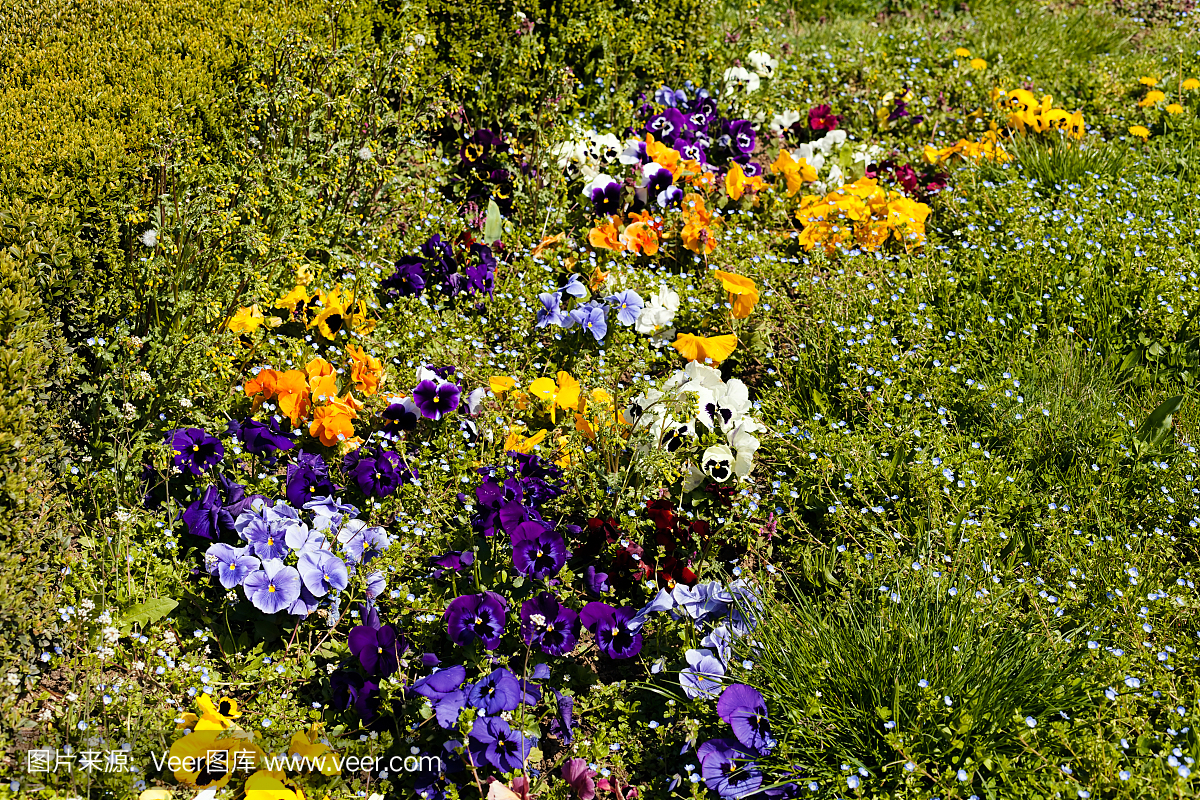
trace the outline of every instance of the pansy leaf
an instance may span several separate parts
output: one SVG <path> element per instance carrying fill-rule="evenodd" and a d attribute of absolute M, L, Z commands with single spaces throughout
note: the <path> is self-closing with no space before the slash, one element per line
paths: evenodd
<path fill-rule="evenodd" d="M 144 627 L 165 617 L 178 606 L 178 602 L 170 598 L 156 598 L 131 606 L 120 617 L 119 631 L 123 634 L 128 634 L 134 625 Z"/>

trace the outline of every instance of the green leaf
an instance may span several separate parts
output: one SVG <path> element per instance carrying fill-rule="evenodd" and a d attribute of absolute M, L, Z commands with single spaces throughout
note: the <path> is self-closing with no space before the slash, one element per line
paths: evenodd
<path fill-rule="evenodd" d="M 1172 416 L 1180 407 L 1184 398 L 1181 394 L 1169 398 L 1161 403 L 1149 416 L 1135 434 L 1137 440 L 1152 446 L 1157 447 L 1164 443 L 1171 432 Z"/>
<path fill-rule="evenodd" d="M 130 607 L 121 615 L 118 628 L 122 634 L 127 634 L 135 624 L 144 627 L 163 618 L 178 606 L 178 602 L 170 598 L 156 598 Z"/>
<path fill-rule="evenodd" d="M 493 199 L 489 199 L 487 212 L 483 235 L 485 243 L 490 246 L 500 239 L 502 234 L 502 227 L 503 219 L 499 208 Z"/>

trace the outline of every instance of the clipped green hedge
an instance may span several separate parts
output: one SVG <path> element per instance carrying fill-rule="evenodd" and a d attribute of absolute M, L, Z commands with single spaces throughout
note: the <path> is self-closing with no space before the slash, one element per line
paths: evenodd
<path fill-rule="evenodd" d="M 0 671 L 34 674 L 56 624 L 55 595 L 75 537 L 56 478 L 68 447 L 87 436 L 69 407 L 75 383 L 86 368 L 79 345 L 123 316 L 121 285 L 133 259 L 131 219 L 146 208 L 159 190 L 153 165 L 161 163 L 164 150 L 182 141 L 204 143 L 225 137 L 226 120 L 235 117 L 230 88 L 247 63 L 266 58 L 265 49 L 287 28 L 328 28 L 332 16 L 355 9 L 312 2 L 278 3 L 261 0 L 9 0 L 0 11 L 0 233 L 0 628 L 6 632 L 0 651 Z"/>

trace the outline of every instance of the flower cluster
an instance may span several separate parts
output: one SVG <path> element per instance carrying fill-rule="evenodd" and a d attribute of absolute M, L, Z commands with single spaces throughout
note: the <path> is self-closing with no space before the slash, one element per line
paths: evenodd
<path fill-rule="evenodd" d="M 766 430 L 764 426 L 750 415 L 751 405 L 747 386 L 737 378 L 724 381 L 719 371 L 694 359 L 683 369 L 668 377 L 659 389 L 652 389 L 635 397 L 624 413 L 625 421 L 636 431 L 646 431 L 650 435 L 646 447 L 673 452 L 693 449 L 684 445 L 712 440 L 717 441 L 704 449 L 698 460 L 699 466 L 689 460 L 685 465 L 684 491 L 692 491 L 709 481 L 723 483 L 733 478 L 745 479 L 753 469 L 753 458 L 761 442 L 753 434 Z"/>
<path fill-rule="evenodd" d="M 1144 140 L 1148 139 L 1151 133 L 1150 126 L 1160 125 L 1164 130 L 1173 118 L 1180 118 L 1187 110 L 1186 103 L 1189 95 L 1200 88 L 1200 79 L 1192 78 L 1180 80 L 1173 99 L 1169 98 L 1166 92 L 1158 88 L 1159 80 L 1152 77 L 1141 77 L 1135 91 L 1141 92 L 1141 96 L 1137 103 L 1147 125 L 1137 124 L 1131 125 L 1128 129 L 1131 134 Z"/>
<path fill-rule="evenodd" d="M 389 546 L 390 539 L 382 527 L 371 526 L 358 517 L 358 508 L 334 499 L 326 465 L 320 456 L 301 453 L 297 463 L 288 468 L 287 500 L 279 499 L 273 505 L 258 497 L 234 521 L 234 529 L 243 546 L 239 547 L 221 541 L 208 546 L 204 559 L 207 570 L 228 591 L 241 585 L 248 600 L 263 613 L 274 614 L 283 611 L 304 618 L 317 609 L 326 597 L 333 603 L 332 615 L 336 617 L 339 594 L 347 589 L 351 579 L 361 571 L 368 599 L 377 597 L 387 582 L 381 571 L 367 571 L 366 566 Z M 385 481 L 372 475 L 373 487 L 378 489 Z M 402 463 L 393 453 L 393 463 Z"/>
<path fill-rule="evenodd" d="M 956 156 L 970 163 L 978 163 L 982 161 L 994 161 L 1001 164 L 1012 158 L 998 140 L 998 131 L 994 129 L 985 132 L 977 142 L 961 139 L 951 145 L 941 148 L 925 144 L 923 158 L 929 165 L 943 164 Z"/>
<path fill-rule="evenodd" d="M 489 129 L 477 129 L 463 141 L 460 153 L 459 175 L 458 180 L 461 197 L 468 203 L 483 207 L 489 199 L 494 200 L 502 213 L 507 214 L 511 211 L 513 195 L 513 175 L 506 167 L 503 157 L 510 152 L 510 148 L 501 135 Z"/>
<path fill-rule="evenodd" d="M 1052 130 L 1061 132 L 1074 139 L 1081 139 L 1087 133 L 1081 110 L 1073 113 L 1054 107 L 1052 96 L 1047 95 L 1038 100 L 1030 91 L 1023 89 L 1008 91 L 996 87 L 991 93 L 992 100 L 1002 109 L 1008 112 L 1007 120 L 1009 127 L 1020 133 L 1044 133 Z"/>
<path fill-rule="evenodd" d="M 580 177 L 592 182 L 603 170 L 617 161 L 623 150 L 622 142 L 612 133 L 601 134 L 593 129 L 583 131 L 577 127 L 572 132 L 572 136 L 554 147 L 550 154 L 559 169 L 570 178 Z"/>
<path fill-rule="evenodd" d="M 806 196 L 794 215 L 804 225 L 798 241 L 808 250 L 821 245 L 828 253 L 847 246 L 855 246 L 868 251 L 878 249 L 892 239 L 908 250 L 921 245 L 925 242 L 925 222 L 931 212 L 929 206 L 880 187 L 876 180 L 864 177 L 822 197 Z"/>
<path fill-rule="evenodd" d="M 490 294 L 493 290 L 495 271 L 497 264 L 491 248 L 467 235 L 459 238 L 454 245 L 443 240 L 439 234 L 433 234 L 419 249 L 419 255 L 404 256 L 396 260 L 393 274 L 381 282 L 380 289 L 390 299 L 420 295 L 430 283 L 436 284 L 446 296 L 452 298 L 462 295 Z"/>
<path fill-rule="evenodd" d="M 351 344 L 345 350 L 351 365 L 349 377 L 339 380 L 338 371 L 329 361 L 319 357 L 312 358 L 302 370 L 278 371 L 268 367 L 262 367 L 244 387 L 245 395 L 252 399 L 254 411 L 273 399 L 277 408 L 295 427 L 312 415 L 308 433 L 328 447 L 354 439 L 353 423 L 363 405 L 354 396 L 355 389 L 363 396 L 376 395 L 385 376 L 380 360 Z M 277 450 L 285 448 L 279 434 L 265 436 L 262 427 L 249 418 L 234 431 L 254 451 L 263 450 L 263 455 L 272 455 Z"/>

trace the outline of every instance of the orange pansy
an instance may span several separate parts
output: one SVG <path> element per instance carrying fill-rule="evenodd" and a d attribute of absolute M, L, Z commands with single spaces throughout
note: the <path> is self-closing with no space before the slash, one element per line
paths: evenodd
<path fill-rule="evenodd" d="M 307 417 L 310 404 L 310 396 L 305 373 L 299 370 L 289 370 L 279 375 L 276 390 L 280 411 L 290 419 L 293 425 L 297 425 L 301 419 Z"/>

